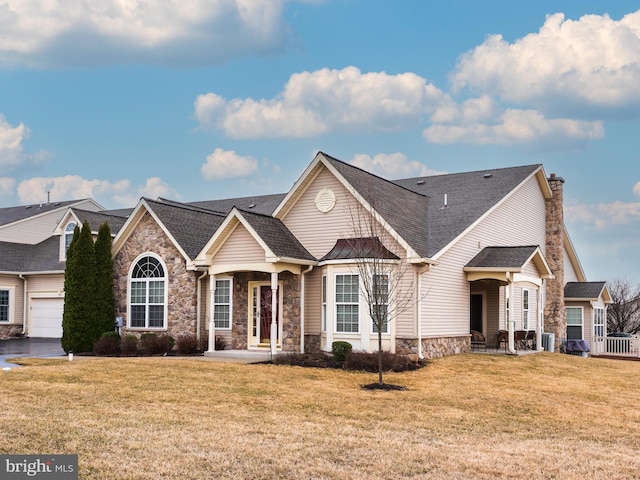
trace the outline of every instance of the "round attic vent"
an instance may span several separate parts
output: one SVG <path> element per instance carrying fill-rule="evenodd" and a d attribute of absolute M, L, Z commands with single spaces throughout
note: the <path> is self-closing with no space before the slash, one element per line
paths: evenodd
<path fill-rule="evenodd" d="M 321 212 L 326 213 L 330 211 L 334 208 L 336 201 L 336 197 L 334 193 L 331 189 L 325 188 L 318 192 L 315 198 L 315 204 L 317 209 Z"/>

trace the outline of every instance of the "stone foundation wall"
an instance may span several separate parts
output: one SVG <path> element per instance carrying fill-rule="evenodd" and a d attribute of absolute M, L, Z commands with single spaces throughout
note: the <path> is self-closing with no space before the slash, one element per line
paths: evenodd
<path fill-rule="evenodd" d="M 418 355 L 418 338 L 396 338 L 395 352 L 399 355 Z"/>
<path fill-rule="evenodd" d="M 321 351 L 321 339 L 320 334 L 305 334 L 304 339 L 305 337 L 305 353 L 316 353 Z"/>
<path fill-rule="evenodd" d="M 427 359 L 437 358 L 452 355 L 466 353 L 470 351 L 470 335 L 464 335 L 466 336 L 452 337 L 422 338 L 422 344 L 423 356 Z"/>
<path fill-rule="evenodd" d="M 165 264 L 167 279 L 167 333 L 175 337 L 182 333 L 196 333 L 197 317 L 197 279 L 202 273 L 187 270 L 184 258 L 158 225 L 149 214 L 145 213 L 142 219 L 136 227 L 136 231 L 129 237 L 114 259 L 114 291 L 116 302 L 117 314 L 123 317 L 124 325 L 123 332 L 127 332 L 128 317 L 127 304 L 129 273 L 132 264 L 142 253 L 153 253 L 160 257 Z M 133 332 L 141 332 L 138 328 Z"/>
<path fill-rule="evenodd" d="M 4 325 L 0 325 L 0 340 L 2 340 L 19 337 L 23 336 L 22 333 L 23 324 L 6 324 Z"/>

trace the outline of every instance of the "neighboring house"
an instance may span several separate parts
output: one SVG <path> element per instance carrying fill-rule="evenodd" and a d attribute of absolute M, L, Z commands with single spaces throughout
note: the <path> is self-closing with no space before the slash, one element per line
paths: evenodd
<path fill-rule="evenodd" d="M 0 208 L 0 338 L 5 338 L 26 335 L 33 337 L 60 337 L 62 333 L 62 319 L 64 300 L 64 282 L 65 254 L 76 224 L 81 223 L 86 219 L 98 228 L 104 221 L 113 220 L 117 230 L 124 222 L 125 218 L 99 213 L 105 209 L 91 199 L 4 208 Z M 117 216 L 126 215 L 126 211 L 116 211 Z"/>
<path fill-rule="evenodd" d="M 514 330 L 554 331 L 557 345 L 569 334 L 578 335 L 565 320 L 565 284 L 587 288 L 586 278 L 564 226 L 562 200 L 563 179 L 551 175 L 548 179 L 541 165 L 535 165 L 388 181 L 322 153 L 318 154 L 287 194 L 193 203 L 141 199 L 116 236 L 113 247 L 118 315 L 124 317 L 124 332 L 194 333 L 212 349 L 214 337 L 224 337 L 231 349 L 271 349 L 275 351 L 331 350 L 332 341 L 345 340 L 358 350 L 375 351 L 377 337 L 358 289 L 361 279 L 344 239 L 353 238 L 352 213 L 356 205 L 368 212 L 384 233 L 374 241 L 381 242 L 387 251 L 410 271 L 415 305 L 395 319 L 383 334 L 384 348 L 394 352 L 432 357 L 469 351 L 471 329 L 482 332 L 495 345 L 499 330 L 508 330 L 512 349 Z M 609 297 L 604 286 L 596 297 L 579 297 L 574 300 L 605 307 Z M 581 333 L 586 340 L 595 324 L 584 321 Z"/>
<path fill-rule="evenodd" d="M 567 282 L 564 290 L 567 324 L 566 339 L 581 339 L 587 341 L 593 354 L 602 354 L 607 353 L 605 342 L 606 326 L 606 313 L 607 305 L 613 302 L 605 282 Z"/>

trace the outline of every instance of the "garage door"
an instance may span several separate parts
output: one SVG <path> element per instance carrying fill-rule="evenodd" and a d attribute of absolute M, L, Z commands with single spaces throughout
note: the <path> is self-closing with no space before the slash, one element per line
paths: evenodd
<path fill-rule="evenodd" d="M 62 321 L 64 300 L 60 298 L 51 299 L 45 298 L 35 298 L 31 300 L 31 320 L 29 328 L 29 336 L 33 337 L 58 338 L 62 338 Z"/>

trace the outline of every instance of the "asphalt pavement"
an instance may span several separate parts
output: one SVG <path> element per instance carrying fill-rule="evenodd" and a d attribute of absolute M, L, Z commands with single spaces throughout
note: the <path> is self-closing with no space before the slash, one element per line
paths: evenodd
<path fill-rule="evenodd" d="M 37 357 L 41 358 L 52 357 L 63 357 L 65 354 L 61 347 L 60 339 L 44 338 L 21 338 L 15 339 L 0 340 L 0 368 L 10 367 L 11 368 L 18 367 L 17 364 L 7 362 L 7 359 L 22 357 Z"/>

